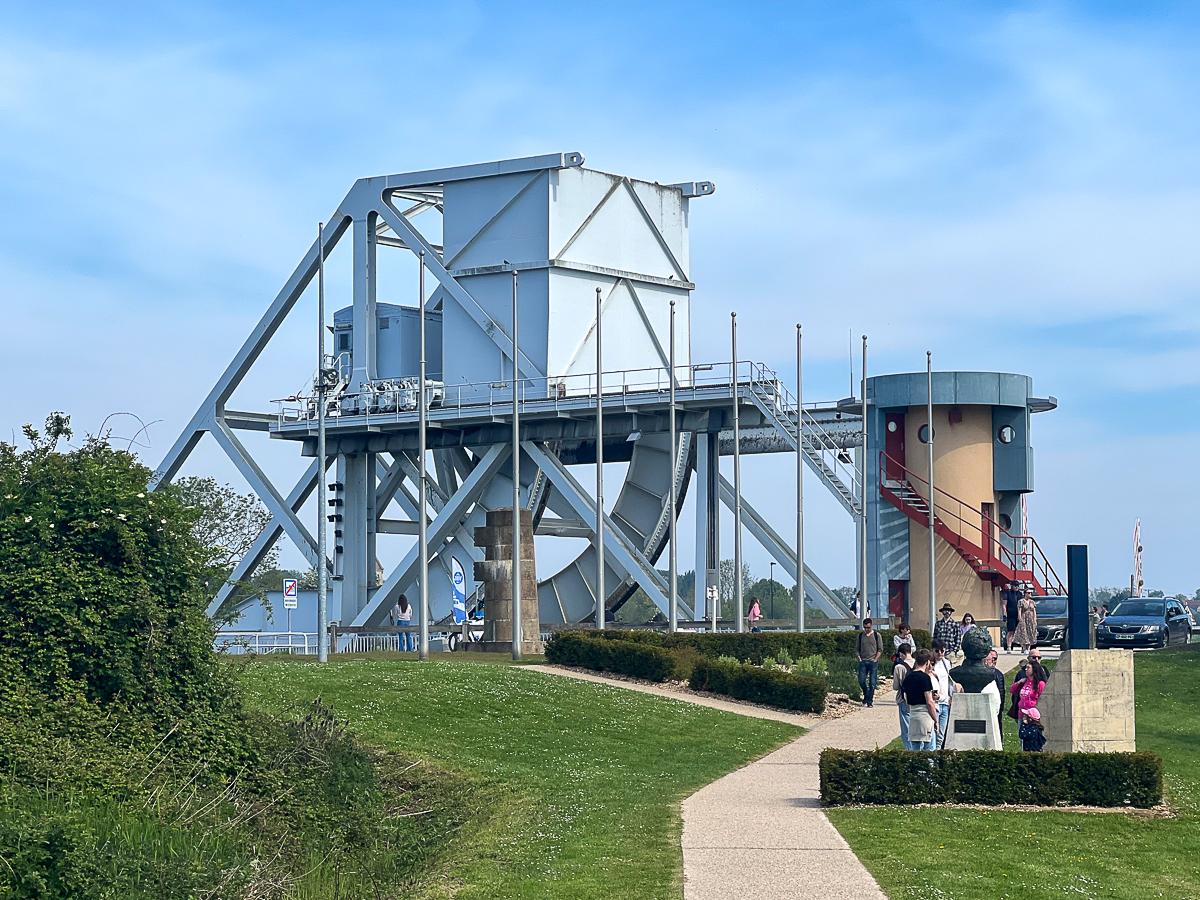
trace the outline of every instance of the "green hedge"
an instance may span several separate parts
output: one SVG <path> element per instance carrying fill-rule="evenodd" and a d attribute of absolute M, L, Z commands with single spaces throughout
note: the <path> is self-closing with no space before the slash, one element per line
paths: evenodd
<path fill-rule="evenodd" d="M 900 750 L 851 751 L 826 748 L 820 756 L 821 800 L 827 805 L 854 805 L 932 803 L 1028 804 L 1046 806 L 1063 804 L 1109 807 L 1131 806 L 1147 808 L 1160 804 L 1163 794 L 1163 762 L 1155 753 L 1031 753 L 996 751 L 957 751 L 915 752 Z"/>
<path fill-rule="evenodd" d="M 819 676 L 787 673 L 780 670 L 766 670 L 756 666 L 716 660 L 700 659 L 694 665 L 688 685 L 694 690 L 707 691 L 779 708 L 818 713 L 824 711 L 827 686 L 825 679 Z"/>
<path fill-rule="evenodd" d="M 764 657 L 774 657 L 784 648 L 795 658 L 820 654 L 827 658 L 840 657 L 856 657 L 856 643 L 858 632 L 849 630 L 812 632 L 710 633 L 679 632 L 674 634 L 653 630 L 633 630 L 607 629 L 600 632 L 589 632 L 608 640 L 620 640 L 667 648 L 690 647 L 706 657 L 730 656 L 760 664 Z M 890 658 L 893 651 L 893 630 L 879 631 L 883 640 L 885 659 Z M 913 631 L 919 647 L 929 647 L 932 639 L 926 630 Z"/>
<path fill-rule="evenodd" d="M 658 682 L 665 681 L 675 673 L 677 666 L 676 656 L 667 649 L 633 641 L 599 637 L 599 633 L 573 632 L 557 632 L 545 648 L 545 658 L 552 663 L 619 673 Z"/>

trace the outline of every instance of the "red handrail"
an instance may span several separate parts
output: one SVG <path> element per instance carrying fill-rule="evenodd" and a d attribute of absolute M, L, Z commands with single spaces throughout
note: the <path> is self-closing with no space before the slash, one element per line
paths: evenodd
<path fill-rule="evenodd" d="M 925 498 L 933 507 L 935 520 L 951 518 L 980 533 L 978 550 L 983 554 L 985 564 L 1000 563 L 1015 573 L 1027 571 L 1048 591 L 1053 588 L 1064 594 L 1063 584 L 1043 550 L 1033 536 L 1024 534 L 1016 535 L 1006 529 L 997 521 L 972 505 L 935 485 L 934 492 L 956 502 L 960 510 L 964 507 L 980 517 L 978 524 L 951 510 L 936 499 Z M 911 487 L 913 481 L 925 486 L 927 496 L 930 482 L 884 451 L 880 451 L 879 461 L 880 487 L 886 490 L 888 463 L 902 471 Z M 1018 552 L 1006 545 L 996 533 L 1012 540 L 1013 547 L 1022 546 L 1028 548 Z M 950 531 L 961 541 L 965 540 L 963 533 Z M 1022 558 L 1028 557 L 1028 565 L 1022 565 Z M 1000 553 L 994 552 L 998 546 Z"/>

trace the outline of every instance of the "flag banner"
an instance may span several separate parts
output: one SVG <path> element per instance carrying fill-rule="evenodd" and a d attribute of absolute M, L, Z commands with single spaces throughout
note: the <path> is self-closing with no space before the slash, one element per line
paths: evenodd
<path fill-rule="evenodd" d="M 462 565 L 456 557 L 451 557 L 451 563 L 453 598 L 452 605 L 453 619 L 456 624 L 462 624 L 466 619 L 466 590 L 465 573 Z"/>

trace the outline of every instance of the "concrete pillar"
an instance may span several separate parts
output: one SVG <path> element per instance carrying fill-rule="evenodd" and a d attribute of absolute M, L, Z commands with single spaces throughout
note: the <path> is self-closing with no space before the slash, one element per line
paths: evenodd
<path fill-rule="evenodd" d="M 483 584 L 485 599 L 485 635 L 480 649 L 497 652 L 510 652 L 512 648 L 512 508 L 501 508 L 487 511 L 485 526 L 474 529 L 475 545 L 485 550 L 485 560 L 474 564 L 475 578 Z M 542 654 L 543 646 L 540 636 L 540 624 L 532 517 L 530 510 L 522 509 L 520 513 L 521 577 L 521 654 Z"/>

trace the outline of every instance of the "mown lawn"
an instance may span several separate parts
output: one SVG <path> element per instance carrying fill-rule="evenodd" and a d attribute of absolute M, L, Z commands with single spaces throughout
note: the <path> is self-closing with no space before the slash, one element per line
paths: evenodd
<path fill-rule="evenodd" d="M 1179 811 L 1177 819 L 1149 820 L 1114 814 L 1083 815 L 1049 811 L 1027 813 L 882 807 L 875 809 L 832 809 L 829 816 L 892 900 L 997 900 L 1001 898 L 1087 898 L 1197 900 L 1200 892 L 1200 650 L 1191 649 L 1134 654 L 1138 749 L 1156 751 L 1164 757 L 1169 802 Z"/>
<path fill-rule="evenodd" d="M 364 739 L 456 772 L 471 785 L 469 820 L 422 885 L 424 896 L 476 898 L 678 898 L 682 890 L 679 802 L 694 790 L 802 733 L 797 728 L 507 666 L 460 662 L 357 659 L 325 665 L 286 660 L 249 663 L 245 677 L 253 702 L 278 713 L 301 709 L 319 694 Z"/>

